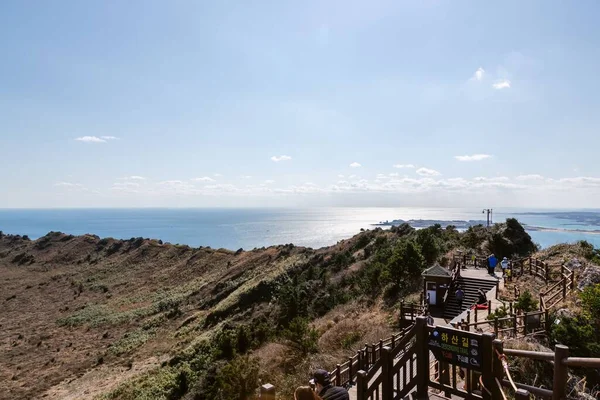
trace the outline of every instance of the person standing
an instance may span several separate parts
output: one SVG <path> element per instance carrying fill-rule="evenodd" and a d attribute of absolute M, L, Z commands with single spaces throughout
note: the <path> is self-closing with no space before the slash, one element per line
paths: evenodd
<path fill-rule="evenodd" d="M 330 379 L 329 373 L 325 370 L 321 369 L 317 369 L 313 374 L 313 378 L 310 383 L 315 385 L 316 391 L 320 397 L 324 400 L 349 400 L 349 396 L 348 392 L 345 388 L 332 385 Z"/>
<path fill-rule="evenodd" d="M 502 276 L 504 277 L 509 266 L 509 262 L 507 258 L 508 257 L 503 257 L 502 261 L 501 262 Z"/>
<path fill-rule="evenodd" d="M 496 266 L 497 266 L 498 262 L 498 261 L 494 254 L 491 254 L 488 259 L 489 273 L 490 275 L 494 275 Z"/>
<path fill-rule="evenodd" d="M 457 300 L 459 308 L 459 311 L 462 312 L 462 306 L 465 294 L 462 288 L 462 287 L 459 286 L 456 291 L 455 294 L 455 296 Z"/>

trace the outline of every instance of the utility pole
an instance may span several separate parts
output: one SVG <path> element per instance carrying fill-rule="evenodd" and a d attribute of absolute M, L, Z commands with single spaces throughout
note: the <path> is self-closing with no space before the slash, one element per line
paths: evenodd
<path fill-rule="evenodd" d="M 491 209 L 485 209 L 481 212 L 483 213 L 487 213 L 487 227 L 489 227 L 492 223 L 492 214 L 493 210 Z"/>

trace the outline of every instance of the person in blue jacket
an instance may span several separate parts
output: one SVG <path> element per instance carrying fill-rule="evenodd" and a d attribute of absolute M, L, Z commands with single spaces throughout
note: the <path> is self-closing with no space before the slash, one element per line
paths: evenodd
<path fill-rule="evenodd" d="M 488 259 L 489 274 L 492 275 L 494 275 L 495 269 L 498 263 L 498 261 L 494 254 L 491 254 Z"/>

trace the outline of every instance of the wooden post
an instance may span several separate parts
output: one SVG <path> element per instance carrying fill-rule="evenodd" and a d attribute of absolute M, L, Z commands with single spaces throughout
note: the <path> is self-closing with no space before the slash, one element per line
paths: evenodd
<path fill-rule="evenodd" d="M 496 386 L 493 373 L 493 360 L 494 356 L 493 347 L 493 342 L 494 338 L 492 334 L 488 333 L 484 333 L 482 337 L 482 347 L 480 350 L 482 353 L 482 382 L 486 389 L 491 391 L 492 386 Z M 492 396 L 482 387 L 482 395 L 484 400 L 492 400 Z"/>
<path fill-rule="evenodd" d="M 367 343 L 365 343 L 365 353 L 365 357 L 363 357 L 363 368 L 368 371 L 368 370 L 370 366 L 369 352 L 369 348 Z"/>
<path fill-rule="evenodd" d="M 496 282 L 496 289 L 495 298 L 498 299 L 499 299 L 499 289 L 500 279 L 497 279 Z"/>
<path fill-rule="evenodd" d="M 271 400 L 275 400 L 275 387 L 271 384 L 265 384 L 260 387 L 260 399 Z"/>
<path fill-rule="evenodd" d="M 551 326 L 551 322 L 549 318 L 549 310 L 547 309 L 544 310 L 545 322 L 545 327 L 546 333 L 550 332 Z"/>
<path fill-rule="evenodd" d="M 509 302 L 509 315 L 512 315 L 513 313 L 513 302 Z"/>
<path fill-rule="evenodd" d="M 348 382 L 349 384 L 353 384 L 353 373 L 352 369 L 353 365 L 353 357 L 348 357 L 349 362 L 348 373 Z"/>
<path fill-rule="evenodd" d="M 400 319 L 401 327 L 404 326 L 404 300 L 402 300 L 400 304 Z"/>
<path fill-rule="evenodd" d="M 393 334 L 391 338 L 391 346 L 393 350 L 395 347 L 395 334 Z"/>
<path fill-rule="evenodd" d="M 518 336 L 518 318 L 516 313 L 514 314 L 513 315 L 513 329 L 514 337 L 517 338 Z"/>
<path fill-rule="evenodd" d="M 499 323 L 497 315 L 494 319 L 494 333 L 497 338 L 498 336 L 498 327 Z"/>
<path fill-rule="evenodd" d="M 470 324 L 471 320 L 471 311 L 469 310 L 467 310 L 467 324 Z M 469 330 L 468 326 L 467 328 L 467 332 Z"/>
<path fill-rule="evenodd" d="M 530 400 L 530 395 L 528 391 L 524 389 L 518 389 L 515 393 L 515 400 Z"/>
<path fill-rule="evenodd" d="M 529 257 L 529 272 L 530 276 L 532 272 L 532 259 L 533 258 Z"/>
<path fill-rule="evenodd" d="M 379 352 L 377 351 L 378 345 L 375 343 L 373 343 L 372 346 L 372 364 L 374 364 L 379 360 L 380 356 L 380 354 L 378 358 L 377 354 Z"/>
<path fill-rule="evenodd" d="M 491 300 L 488 300 L 488 317 L 491 313 L 491 304 L 492 304 Z"/>
<path fill-rule="evenodd" d="M 450 366 L 448 363 L 444 362 L 440 362 L 440 370 L 441 368 L 440 377 L 440 383 L 447 386 L 450 386 Z M 444 395 L 449 398 L 451 397 L 451 393 L 448 391 L 444 391 Z"/>
<path fill-rule="evenodd" d="M 392 400 L 394 395 L 393 380 L 391 372 L 393 365 L 393 359 L 391 355 L 391 349 L 386 345 L 381 351 L 381 363 L 382 367 L 381 371 L 382 377 L 382 395 L 381 400 Z"/>
<path fill-rule="evenodd" d="M 563 274 L 562 283 L 562 298 L 565 299 L 567 294 L 567 279 Z"/>
<path fill-rule="evenodd" d="M 501 383 L 503 378 L 504 372 L 501 360 L 496 353 L 503 354 L 503 343 L 500 339 L 495 339 L 492 344 L 493 349 L 492 353 L 492 357 L 493 383 L 488 389 L 492 392 L 492 399 L 499 399 L 503 398 L 502 395 L 501 390 L 496 383 L 494 379 L 498 379 Z"/>
<path fill-rule="evenodd" d="M 573 290 L 575 289 L 575 271 L 573 271 L 575 270 L 571 271 L 571 282 L 570 289 Z"/>
<path fill-rule="evenodd" d="M 336 364 L 335 375 L 336 385 L 338 386 L 342 386 L 341 377 L 341 368 L 340 364 Z"/>
<path fill-rule="evenodd" d="M 477 323 L 478 321 L 478 309 L 479 308 L 475 307 L 474 312 L 474 322 Z"/>
<path fill-rule="evenodd" d="M 367 400 L 367 391 L 368 387 L 367 374 L 368 373 L 363 370 L 361 370 L 357 372 L 357 400 Z"/>
<path fill-rule="evenodd" d="M 416 325 L 416 347 L 417 369 L 416 379 L 417 383 L 417 398 L 422 399 L 427 398 L 428 394 L 429 374 L 429 360 L 428 337 L 427 318 L 422 316 L 417 318 Z"/>
<path fill-rule="evenodd" d="M 568 378 L 568 367 L 562 363 L 562 360 L 569 356 L 569 347 L 562 345 L 556 345 L 555 348 L 554 364 L 554 368 L 553 391 L 552 400 L 560 400 L 565 398 L 566 386 Z"/>

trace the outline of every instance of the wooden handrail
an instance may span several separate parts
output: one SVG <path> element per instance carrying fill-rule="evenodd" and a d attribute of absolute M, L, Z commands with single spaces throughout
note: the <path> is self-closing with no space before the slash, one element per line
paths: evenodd
<path fill-rule="evenodd" d="M 541 352 L 531 351 L 525 350 L 511 349 L 504 348 L 504 354 L 514 356 L 521 357 L 538 360 L 549 361 L 554 360 L 554 352 Z"/>
<path fill-rule="evenodd" d="M 591 358 L 573 357 L 569 357 L 562 360 L 562 364 L 571 367 L 581 367 L 596 368 L 600 368 L 600 358 Z"/>

